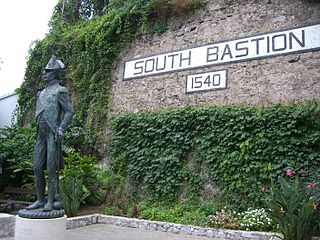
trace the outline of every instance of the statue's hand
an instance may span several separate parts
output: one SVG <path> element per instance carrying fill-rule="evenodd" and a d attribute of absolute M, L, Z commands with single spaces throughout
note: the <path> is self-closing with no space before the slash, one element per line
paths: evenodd
<path fill-rule="evenodd" d="M 60 143 L 62 141 L 63 135 L 63 130 L 61 128 L 57 128 L 55 135 L 55 141 L 56 143 Z"/>

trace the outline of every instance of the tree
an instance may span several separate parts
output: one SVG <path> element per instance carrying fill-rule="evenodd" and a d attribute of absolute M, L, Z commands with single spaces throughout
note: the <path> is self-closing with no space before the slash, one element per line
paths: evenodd
<path fill-rule="evenodd" d="M 90 19 L 94 16 L 99 16 L 103 15 L 105 10 L 109 4 L 109 0 L 60 0 L 56 6 L 55 14 L 61 15 L 68 23 L 72 23 L 76 22 L 81 19 Z"/>

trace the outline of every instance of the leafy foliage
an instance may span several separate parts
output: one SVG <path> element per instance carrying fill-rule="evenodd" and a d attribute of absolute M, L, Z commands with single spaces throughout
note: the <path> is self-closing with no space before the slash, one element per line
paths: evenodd
<path fill-rule="evenodd" d="M 103 193 L 100 187 L 101 187 L 100 183 L 102 182 L 100 169 L 95 163 L 95 159 L 89 156 L 82 155 L 71 148 L 67 148 L 66 151 L 67 156 L 64 158 L 65 164 L 65 168 L 61 172 L 60 177 L 60 181 L 59 192 L 62 200 L 62 204 L 65 211 L 68 216 L 75 216 L 79 209 L 81 204 L 86 203 L 94 203 L 99 202 L 101 198 Z"/>
<path fill-rule="evenodd" d="M 35 128 L 20 128 L 16 126 L 12 126 L 14 127 L 0 129 L 0 164 L 2 167 L 2 174 L 0 174 L 0 191 L 9 184 L 14 186 L 21 187 L 26 184 L 31 185 L 35 184 L 33 173 L 33 164 L 32 164 L 34 148 L 35 140 Z"/>
<path fill-rule="evenodd" d="M 102 194 L 99 188 L 99 184 L 98 175 L 100 169 L 95 163 L 94 158 L 84 155 L 79 154 L 81 153 L 76 152 L 72 149 L 68 149 L 66 158 L 64 157 L 65 164 L 65 168 L 61 172 L 62 181 L 66 182 L 70 181 L 74 184 L 80 184 L 77 182 L 73 182 L 73 179 L 81 180 L 82 187 L 87 194 L 85 196 L 82 200 L 84 203 L 84 199 L 89 202 L 94 202 L 100 199 Z"/>
<path fill-rule="evenodd" d="M 109 144 L 112 161 L 111 165 L 115 171 L 125 174 L 131 181 L 132 185 L 137 187 L 140 195 L 154 199 L 166 199 L 176 200 L 185 186 L 193 191 L 192 196 L 198 196 L 201 189 L 201 182 L 208 181 L 214 181 L 218 183 L 223 196 L 243 207 L 247 204 L 261 206 L 270 186 L 270 180 L 282 174 L 285 167 L 289 166 L 296 170 L 304 168 L 313 169 L 319 169 L 320 151 L 319 147 L 320 141 L 319 110 L 316 103 L 311 102 L 304 105 L 273 105 L 262 108 L 251 106 L 238 106 L 208 107 L 200 108 L 190 107 L 151 113 L 143 112 L 135 114 L 131 113 L 111 118 L 112 134 Z M 198 170 L 193 171 L 193 161 L 197 162 Z"/>
<path fill-rule="evenodd" d="M 174 223 L 185 224 L 190 224 L 200 226 L 206 226 L 207 220 L 206 212 L 203 207 L 206 205 L 202 205 L 190 203 L 178 204 L 154 203 L 141 203 L 138 205 L 139 213 L 139 218 L 156 221 L 161 221 Z"/>
<path fill-rule="evenodd" d="M 70 152 L 70 148 L 74 149 L 75 152 L 77 152 L 82 155 L 91 155 L 98 156 L 98 150 L 94 140 L 93 137 L 94 134 L 90 132 L 90 130 L 81 127 L 77 127 L 72 124 L 71 125 L 65 133 L 64 135 L 63 142 L 63 148 L 65 152 Z"/>
<path fill-rule="evenodd" d="M 15 125 L 14 126 L 0 129 L 0 163 L 3 172 L 0 176 L 0 190 L 6 186 L 11 185 L 18 187 L 24 187 L 33 188 L 35 184 L 35 179 L 33 169 L 33 161 L 36 137 L 36 129 L 31 126 L 28 128 L 22 128 Z M 90 134 L 78 128 L 73 127 L 66 132 L 64 141 L 63 142 L 64 155 L 70 155 L 66 158 L 68 167 L 70 166 L 72 161 L 75 161 L 71 164 L 77 164 L 81 163 L 79 167 L 84 171 L 90 173 L 89 169 L 84 169 L 84 166 L 89 166 L 93 165 L 93 159 L 88 160 L 85 154 L 91 154 L 96 153 L 92 139 L 90 139 Z M 79 151 L 82 150 L 81 156 L 80 153 L 75 154 L 74 159 L 72 159 L 71 153 L 74 152 L 71 147 Z M 89 162 L 87 165 L 83 162 Z M 94 166 L 92 170 L 96 169 Z"/>
<path fill-rule="evenodd" d="M 125 178 L 119 174 L 115 174 L 109 167 L 103 167 L 99 172 L 97 176 L 102 193 L 101 202 L 105 204 L 105 209 L 114 209 L 108 214 L 122 215 L 127 211 L 128 206 L 130 203 L 130 198 L 126 195 L 125 186 Z"/>
<path fill-rule="evenodd" d="M 38 90 L 44 88 L 44 83 L 41 79 L 41 73 L 49 58 L 53 53 L 63 60 L 68 69 L 62 75 L 63 83 L 67 85 L 70 92 L 75 111 L 73 126 L 86 131 L 94 141 L 95 148 L 104 151 L 103 145 L 106 141 L 105 136 L 105 124 L 109 108 L 111 104 L 110 98 L 111 94 L 111 70 L 126 50 L 128 45 L 137 35 L 166 29 L 165 25 L 170 15 L 163 19 L 159 18 L 158 0 L 132 0 L 128 1 L 120 0 L 75 0 L 65 1 L 65 5 L 60 0 L 55 9 L 50 22 L 51 30 L 44 40 L 35 42 L 29 54 L 24 82 L 18 91 L 19 97 L 20 114 L 18 120 L 20 125 L 24 125 L 32 120 L 31 115 L 34 110 Z M 199 1 L 192 0 L 199 3 L 195 5 L 190 4 L 189 8 L 180 11 L 188 11 L 197 6 L 200 7 Z M 165 1 L 166 7 L 173 8 L 170 1 Z"/>

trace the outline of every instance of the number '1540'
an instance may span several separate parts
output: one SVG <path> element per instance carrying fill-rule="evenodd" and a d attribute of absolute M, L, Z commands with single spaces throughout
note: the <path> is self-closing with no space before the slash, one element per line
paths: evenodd
<path fill-rule="evenodd" d="M 226 88 L 226 84 L 227 74 L 226 70 L 219 70 L 221 71 L 217 71 L 208 73 L 202 73 L 198 74 L 190 75 L 187 76 L 187 88 L 186 86 L 187 93 L 192 92 L 199 91 L 214 90 Z"/>

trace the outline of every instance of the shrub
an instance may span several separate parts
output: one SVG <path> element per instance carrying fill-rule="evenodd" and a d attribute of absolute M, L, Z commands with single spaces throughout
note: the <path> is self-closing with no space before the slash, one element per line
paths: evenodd
<path fill-rule="evenodd" d="M 2 166 L 2 174 L 0 174 L 0 191 L 6 186 L 10 184 L 19 187 L 27 185 L 30 187 L 34 186 L 35 180 L 33 172 L 33 157 L 35 141 L 35 136 L 36 132 L 35 128 L 20 128 L 16 126 L 0 129 L 0 166 Z"/>
<path fill-rule="evenodd" d="M 167 222 L 183 224 L 189 224 L 201 226 L 206 226 L 207 222 L 207 217 L 205 212 L 201 207 L 201 205 L 194 203 L 174 203 L 160 202 L 156 203 L 145 202 L 138 204 L 139 214 L 139 218 L 150 220 Z"/>
<path fill-rule="evenodd" d="M 59 191 L 62 203 L 62 206 L 68 217 L 71 217 L 76 215 L 80 207 L 80 205 L 90 194 L 86 189 L 83 184 L 83 180 L 73 177 L 65 177 L 60 180 L 59 189 Z"/>
<path fill-rule="evenodd" d="M 320 220 L 319 210 L 317 211 L 318 204 L 317 200 L 303 183 L 297 175 L 295 176 L 295 172 L 291 170 L 292 171 L 287 171 L 287 179 L 283 178 L 282 176 L 278 178 L 278 184 L 273 183 L 271 190 L 271 194 L 267 202 L 268 206 L 270 209 L 269 214 L 272 220 L 278 225 L 279 229 L 283 235 L 285 240 L 295 240 L 310 239 L 316 231 L 317 224 L 314 224 Z"/>
<path fill-rule="evenodd" d="M 70 126 L 66 132 L 65 133 L 63 140 L 63 145 L 66 149 L 66 147 L 71 147 L 76 151 L 82 154 L 83 155 L 98 155 L 98 150 L 97 150 L 95 145 L 93 144 L 95 143 L 94 134 L 87 129 L 80 127 Z"/>
<path fill-rule="evenodd" d="M 83 188 L 87 190 L 88 194 L 86 194 L 86 199 L 82 199 L 88 202 L 93 203 L 97 201 L 101 198 L 102 194 L 101 190 L 99 187 L 98 172 L 99 174 L 100 168 L 94 163 L 96 163 L 94 158 L 90 156 L 82 155 L 70 148 L 66 149 L 67 155 L 64 159 L 65 163 L 65 168 L 61 172 L 62 181 L 64 178 L 67 182 L 71 179 L 79 179 L 83 185 Z"/>
<path fill-rule="evenodd" d="M 128 209 L 131 205 L 131 199 L 125 191 L 125 178 L 122 176 L 113 172 L 109 166 L 100 169 L 97 177 L 99 184 L 99 188 L 101 189 L 102 193 L 100 201 L 102 203 L 104 203 L 104 212 L 107 214 L 118 215 L 122 216 L 131 211 Z"/>

